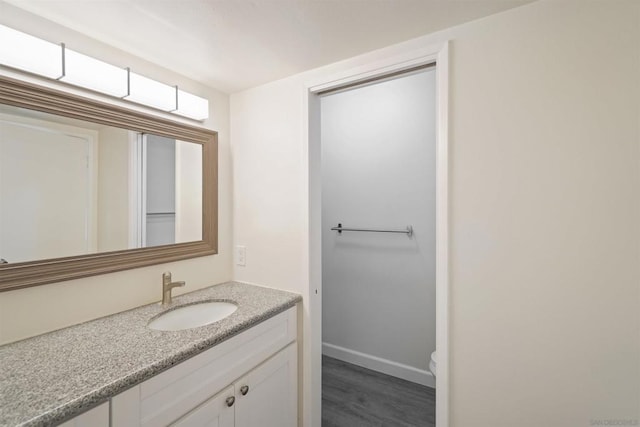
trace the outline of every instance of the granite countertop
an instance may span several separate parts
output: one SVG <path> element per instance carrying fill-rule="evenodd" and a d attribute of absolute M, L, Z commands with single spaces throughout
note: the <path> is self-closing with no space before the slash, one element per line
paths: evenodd
<path fill-rule="evenodd" d="M 228 282 L 175 297 L 170 308 L 164 308 L 155 303 L 6 345 L 0 347 L 0 426 L 42 426 L 60 423 L 104 402 L 121 392 L 295 305 L 302 298 L 297 294 L 236 282 Z M 228 317 L 209 325 L 182 331 L 156 331 L 147 327 L 148 320 L 172 307 L 207 300 L 229 301 L 238 305 L 238 309 Z"/>

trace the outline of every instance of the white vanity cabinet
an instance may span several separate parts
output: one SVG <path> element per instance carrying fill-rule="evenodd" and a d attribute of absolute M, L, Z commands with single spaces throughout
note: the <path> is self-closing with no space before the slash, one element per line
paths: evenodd
<path fill-rule="evenodd" d="M 293 307 L 171 368 L 116 396 L 111 399 L 111 427 L 152 427 L 172 425 L 184 427 L 207 426 L 270 427 L 295 427 L 297 423 L 297 379 L 296 308 Z"/>
<path fill-rule="evenodd" d="M 237 381 L 184 416 L 170 426 L 175 427 L 295 427 L 297 423 L 296 378 L 296 371 L 297 345 L 293 343 Z"/>

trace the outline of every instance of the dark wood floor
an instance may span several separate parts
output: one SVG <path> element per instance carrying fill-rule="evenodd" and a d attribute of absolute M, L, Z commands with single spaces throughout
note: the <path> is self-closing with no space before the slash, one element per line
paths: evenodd
<path fill-rule="evenodd" d="M 322 427 L 394 427 L 435 427 L 435 389 L 416 384 L 331 358 L 323 355 L 322 364 Z"/>

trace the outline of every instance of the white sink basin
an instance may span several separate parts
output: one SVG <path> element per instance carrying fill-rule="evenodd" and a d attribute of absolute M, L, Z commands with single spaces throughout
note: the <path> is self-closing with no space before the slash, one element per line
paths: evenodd
<path fill-rule="evenodd" d="M 209 301 L 180 307 L 165 313 L 161 315 L 149 322 L 148 327 L 155 330 L 168 331 L 175 331 L 189 329 L 210 324 L 220 320 L 230 315 L 239 308 L 233 303 L 218 301 Z"/>

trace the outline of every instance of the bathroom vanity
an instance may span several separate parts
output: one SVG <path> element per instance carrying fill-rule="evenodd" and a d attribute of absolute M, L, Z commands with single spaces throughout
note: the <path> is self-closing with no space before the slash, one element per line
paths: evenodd
<path fill-rule="evenodd" d="M 41 426 L 48 425 L 105 427 L 154 426 L 196 426 L 207 425 L 228 426 L 293 427 L 297 425 L 298 391 L 297 360 L 297 304 L 301 299 L 300 295 L 236 282 L 229 282 L 176 297 L 169 308 L 153 304 L 0 347 L 0 426 Z M 175 331 L 157 331 L 148 327 L 149 322 L 167 310 L 204 301 L 225 301 L 238 305 L 237 311 L 214 323 L 196 328 Z"/>

